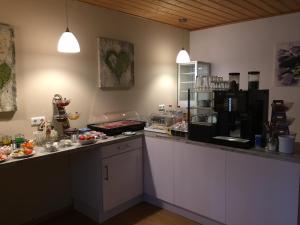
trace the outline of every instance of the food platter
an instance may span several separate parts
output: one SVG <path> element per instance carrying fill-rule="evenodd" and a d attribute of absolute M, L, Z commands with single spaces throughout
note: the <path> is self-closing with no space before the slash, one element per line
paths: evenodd
<path fill-rule="evenodd" d="M 32 151 L 30 154 L 25 154 L 23 149 L 16 149 L 18 150 L 14 150 L 11 154 L 10 156 L 13 158 L 17 159 L 26 158 L 33 156 L 36 152 L 33 150 Z"/>
<path fill-rule="evenodd" d="M 1 155 L 0 158 L 0 163 L 5 162 L 8 158 L 8 156 L 7 155 L 3 156 L 5 155 Z"/>

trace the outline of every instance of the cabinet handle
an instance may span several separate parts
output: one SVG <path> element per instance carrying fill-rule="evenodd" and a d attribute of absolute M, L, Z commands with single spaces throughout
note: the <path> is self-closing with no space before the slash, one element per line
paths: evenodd
<path fill-rule="evenodd" d="M 105 168 L 106 172 L 106 175 L 105 180 L 108 181 L 109 179 L 109 175 L 108 166 L 106 164 Z"/>
<path fill-rule="evenodd" d="M 125 150 L 126 149 L 130 147 L 129 144 L 125 144 L 127 145 L 123 145 L 122 148 L 123 149 Z"/>

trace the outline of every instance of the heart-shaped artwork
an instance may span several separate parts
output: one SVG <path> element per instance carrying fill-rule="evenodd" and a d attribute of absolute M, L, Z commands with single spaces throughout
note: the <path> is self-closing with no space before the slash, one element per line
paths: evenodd
<path fill-rule="evenodd" d="M 0 66 L 0 91 L 2 90 L 5 85 L 6 85 L 9 80 L 10 79 L 12 70 L 11 69 L 6 63 L 2 63 Z"/>
<path fill-rule="evenodd" d="M 108 50 L 105 56 L 105 62 L 108 67 L 111 71 L 116 77 L 119 83 L 122 76 L 127 70 L 131 62 L 131 61 L 130 57 L 128 53 L 124 51 L 120 51 L 118 54 L 115 50 Z"/>

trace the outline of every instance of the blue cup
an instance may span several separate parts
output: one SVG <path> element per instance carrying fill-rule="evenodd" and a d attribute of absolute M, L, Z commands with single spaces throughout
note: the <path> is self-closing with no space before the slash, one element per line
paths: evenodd
<path fill-rule="evenodd" d="M 256 135 L 255 136 L 255 147 L 257 148 L 261 148 L 262 146 L 262 135 L 258 134 Z"/>

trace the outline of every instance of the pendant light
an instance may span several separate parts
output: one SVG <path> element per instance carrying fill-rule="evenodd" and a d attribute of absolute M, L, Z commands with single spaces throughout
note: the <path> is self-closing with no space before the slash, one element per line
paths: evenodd
<path fill-rule="evenodd" d="M 68 15 L 68 4 L 67 0 L 65 0 L 65 6 L 66 24 L 66 30 L 61 36 L 58 42 L 57 49 L 58 52 L 65 53 L 79 53 L 80 51 L 80 47 L 78 41 L 73 33 L 71 32 L 70 31 L 68 27 L 69 26 Z"/>
<path fill-rule="evenodd" d="M 182 48 L 179 52 L 176 58 L 176 63 L 189 63 L 190 61 L 190 57 L 188 53 L 184 48 L 183 46 Z M 187 19 L 185 18 L 180 18 L 179 21 L 181 23 L 186 23 L 187 21 Z M 184 41 L 184 33 L 183 35 L 183 43 Z"/>

